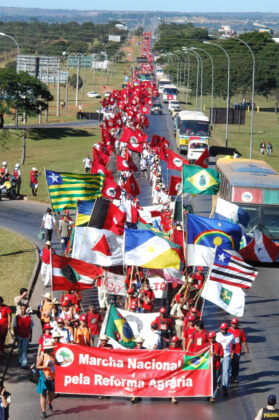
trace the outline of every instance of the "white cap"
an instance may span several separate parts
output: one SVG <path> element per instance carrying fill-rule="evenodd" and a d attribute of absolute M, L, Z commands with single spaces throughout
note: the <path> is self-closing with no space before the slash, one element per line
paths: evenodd
<path fill-rule="evenodd" d="M 15 166 L 15 168 L 20 168 L 20 164 L 18 163 L 16 163 Z"/>
<path fill-rule="evenodd" d="M 32 167 L 32 171 L 37 171 L 37 168 L 36 167 Z"/>
<path fill-rule="evenodd" d="M 2 166 L 7 166 L 7 161 L 3 161 L 2 164 Z"/>

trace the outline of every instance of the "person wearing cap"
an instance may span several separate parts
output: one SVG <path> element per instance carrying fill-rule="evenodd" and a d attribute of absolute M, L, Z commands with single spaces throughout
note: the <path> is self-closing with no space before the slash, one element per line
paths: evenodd
<path fill-rule="evenodd" d="M 191 350 L 195 353 L 198 353 L 208 346 L 209 344 L 208 338 L 208 334 L 204 327 L 204 322 L 200 320 L 196 322 L 195 330 L 193 333 L 192 337 L 189 339 L 186 351 L 189 351 L 190 346 L 193 344 L 193 350 Z"/>
<path fill-rule="evenodd" d="M 159 311 L 159 316 L 155 318 L 154 322 L 156 322 L 158 327 L 158 329 L 161 333 L 161 338 L 162 348 L 164 349 L 168 347 L 170 338 L 172 333 L 172 327 L 173 323 L 172 322 L 172 318 L 167 316 L 167 311 L 165 307 L 161 307 Z"/>
<path fill-rule="evenodd" d="M 144 313 L 149 313 L 153 311 L 153 303 L 154 305 L 155 296 L 153 290 L 150 288 L 149 281 L 146 277 L 143 284 L 143 287 L 140 292 L 140 306 L 142 309 Z"/>
<path fill-rule="evenodd" d="M 100 333 L 100 328 L 101 324 L 103 321 L 103 317 L 97 309 L 95 305 L 90 303 L 89 307 L 89 311 L 87 313 L 87 318 L 88 326 L 90 330 L 92 345 L 93 347 L 97 347 Z"/>
<path fill-rule="evenodd" d="M 92 345 L 92 341 L 91 337 L 90 330 L 87 325 L 87 318 L 85 314 L 84 314 L 79 317 L 80 325 L 74 329 L 74 343 L 81 345 L 87 346 L 91 346 Z"/>
<path fill-rule="evenodd" d="M 52 335 L 51 332 L 53 329 L 49 323 L 45 323 L 43 327 L 43 333 L 40 337 L 38 341 L 38 346 L 37 357 L 39 357 L 42 351 L 43 352 L 44 350 L 44 346 L 46 341 L 52 339 Z"/>
<path fill-rule="evenodd" d="M 19 365 L 23 368 L 27 368 L 27 354 L 29 341 L 31 336 L 31 332 L 34 325 L 32 320 L 30 316 L 26 313 L 27 307 L 27 303 L 21 303 L 21 313 L 15 316 L 13 326 L 15 335 L 17 340 L 18 350 L 18 361 Z"/>
<path fill-rule="evenodd" d="M 177 335 L 181 341 L 183 338 L 183 323 L 185 316 L 187 312 L 187 307 L 185 303 L 185 299 L 183 294 L 179 294 L 176 302 L 172 307 L 170 314 L 170 315 L 174 321 L 175 325 L 176 337 Z"/>
<path fill-rule="evenodd" d="M 210 346 L 210 350 L 213 360 L 213 396 L 208 400 L 212 403 L 216 402 L 216 397 L 218 390 L 218 385 L 220 380 L 221 372 L 221 359 L 223 358 L 224 354 L 223 348 L 221 344 L 217 342 L 216 341 L 216 334 L 213 330 L 208 334 Z"/>
<path fill-rule="evenodd" d="M 37 171 L 39 170 L 35 167 L 32 167 L 32 168 L 30 172 L 30 186 L 33 197 L 37 195 L 38 187 L 38 178 L 40 174 L 41 176 L 41 171 Z"/>
<path fill-rule="evenodd" d="M 61 304 L 61 319 L 62 317 L 65 321 L 66 316 L 69 316 L 71 320 L 78 319 L 79 317 L 77 313 L 75 312 L 74 308 L 71 303 L 71 300 L 67 299 L 65 299 Z"/>
<path fill-rule="evenodd" d="M 183 343 L 183 350 L 189 349 L 188 350 L 189 352 L 193 352 L 193 337 L 195 330 L 196 332 L 195 323 L 195 318 L 192 314 L 188 317 L 188 321 L 185 325 L 184 323 Z M 190 340 L 191 340 L 191 342 L 189 345 Z"/>
<path fill-rule="evenodd" d="M 48 292 L 43 295 L 43 299 L 40 306 L 41 317 L 40 315 L 42 325 L 45 323 L 49 323 L 50 321 L 51 312 L 54 306 L 52 302 L 52 298 L 50 293 Z"/>
<path fill-rule="evenodd" d="M 61 337 L 60 342 L 64 344 L 68 344 L 73 342 L 74 340 L 73 335 L 72 335 L 70 330 L 66 328 L 65 329 L 64 320 L 61 316 L 57 320 L 57 326 L 58 327 L 54 328 L 54 332 L 58 332 L 59 333 Z"/>
<path fill-rule="evenodd" d="M 6 389 L 4 385 L 4 383 L 1 379 L 0 384 L 0 419 L 3 420 L 8 420 L 9 418 L 9 407 L 11 403 L 11 395 Z"/>
<path fill-rule="evenodd" d="M 260 409 L 254 419 L 255 420 L 270 419 L 274 420 L 279 419 L 279 409 L 278 409 L 275 407 L 277 399 L 276 400 L 276 395 L 273 394 L 269 394 L 267 398 L 267 403 L 266 407 Z"/>
<path fill-rule="evenodd" d="M 235 343 L 234 354 L 231 363 L 231 378 L 234 383 L 238 383 L 239 369 L 240 358 L 242 349 L 242 345 L 243 343 L 245 348 L 247 356 L 249 354 L 249 350 L 246 337 L 243 329 L 238 327 L 239 322 L 237 318 L 233 318 L 231 321 L 231 325 L 228 329 L 228 332 L 234 335 L 235 339 Z"/>
<path fill-rule="evenodd" d="M 4 300 L 2 296 L 0 296 L 0 355 L 4 353 L 4 346 L 8 330 L 10 330 L 11 324 L 11 315 L 12 311 L 11 311 L 10 307 L 4 304 Z"/>
<path fill-rule="evenodd" d="M 48 239 L 45 244 L 44 248 L 42 249 L 40 254 L 42 263 L 40 272 L 43 283 L 44 286 L 47 287 L 51 285 L 52 271 L 51 260 L 51 256 L 56 253 L 55 252 L 51 247 L 51 243 Z"/>
<path fill-rule="evenodd" d="M 181 346 L 180 345 L 180 340 L 178 336 L 173 336 L 170 341 L 170 345 L 168 349 L 169 350 L 182 350 Z"/>
<path fill-rule="evenodd" d="M 228 395 L 229 377 L 229 373 L 231 361 L 233 357 L 234 352 L 235 340 L 234 335 L 228 332 L 228 324 L 224 321 L 220 326 L 220 331 L 216 335 L 216 341 L 222 345 L 224 353 L 224 356 L 222 360 L 222 387 L 223 395 L 226 396 Z"/>
<path fill-rule="evenodd" d="M 135 295 L 135 289 L 132 287 L 130 287 L 127 291 L 128 297 L 125 303 L 125 309 L 129 311 L 135 312 L 137 308 L 139 305 L 139 301 L 137 297 Z"/>
<path fill-rule="evenodd" d="M 46 411 L 47 403 L 48 401 L 48 407 L 51 412 L 53 411 L 52 402 L 55 397 L 55 361 L 54 352 L 55 346 L 52 339 L 50 339 L 45 341 L 43 353 L 38 357 L 36 364 L 36 368 L 40 374 L 37 386 L 37 391 L 40 395 L 40 401 L 42 412 L 42 419 L 47 417 Z"/>
<path fill-rule="evenodd" d="M 193 276 L 193 286 L 198 290 L 200 290 L 202 288 L 204 281 L 205 278 L 203 273 L 204 271 L 203 267 L 198 265 L 196 273 Z"/>
<path fill-rule="evenodd" d="M 51 208 L 47 208 L 47 210 L 45 214 L 43 215 L 42 222 L 40 228 L 41 229 L 45 228 L 45 235 L 46 241 L 51 241 L 52 239 L 53 230 L 56 230 L 56 221 L 54 215 L 52 214 L 52 210 Z"/>

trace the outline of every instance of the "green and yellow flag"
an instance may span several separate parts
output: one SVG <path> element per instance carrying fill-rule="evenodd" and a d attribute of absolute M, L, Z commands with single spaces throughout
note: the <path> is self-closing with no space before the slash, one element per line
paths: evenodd
<path fill-rule="evenodd" d="M 216 170 L 212 169 L 204 169 L 199 166 L 195 166 L 183 165 L 183 187 L 182 192 L 184 193 L 199 194 L 203 194 L 216 195 L 219 189 L 219 185 L 220 181 L 219 178 L 219 174 Z"/>
<path fill-rule="evenodd" d="M 51 203 L 54 211 L 62 211 L 65 209 L 76 209 L 78 200 L 83 200 L 90 201 L 97 197 L 101 196 L 101 190 L 102 190 L 105 177 L 103 174 L 78 174 L 45 170 Z"/>
<path fill-rule="evenodd" d="M 131 327 L 127 321 L 118 311 L 111 303 L 107 317 L 107 321 L 105 331 L 105 335 L 112 338 L 117 341 L 123 346 L 129 348 L 135 348 L 135 338 Z"/>
<path fill-rule="evenodd" d="M 184 357 L 184 362 L 182 368 L 182 370 L 204 370 L 209 369 L 209 349 L 204 352 L 194 356 L 186 355 Z"/>

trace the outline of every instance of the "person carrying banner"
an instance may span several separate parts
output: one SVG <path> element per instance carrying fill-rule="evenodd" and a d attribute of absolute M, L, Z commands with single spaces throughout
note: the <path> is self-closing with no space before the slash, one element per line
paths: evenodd
<path fill-rule="evenodd" d="M 190 352 L 193 352 L 193 337 L 194 333 L 196 330 L 195 323 L 195 319 L 192 315 L 188 317 L 188 323 L 186 324 L 185 325 L 183 337 L 183 350 L 186 350 Z M 191 339 L 191 343 L 190 341 Z"/>
<path fill-rule="evenodd" d="M 151 329 L 152 335 L 151 333 L 150 341 L 147 348 L 150 350 L 156 350 L 161 349 L 161 333 L 162 332 L 158 331 L 158 325 L 156 321 L 152 321 L 151 324 Z"/>
<path fill-rule="evenodd" d="M 228 332 L 228 324 L 224 321 L 220 326 L 220 331 L 216 335 L 216 341 L 222 345 L 224 353 L 224 355 L 221 362 L 222 366 L 222 390 L 224 396 L 228 396 L 229 377 L 229 373 L 231 361 L 232 357 L 233 359 L 234 352 L 235 340 L 234 335 Z"/>
<path fill-rule="evenodd" d="M 39 380 L 37 386 L 37 391 L 40 395 L 40 401 L 42 412 L 42 419 L 47 417 L 46 411 L 47 399 L 48 401 L 48 407 L 50 411 L 53 411 L 52 402 L 55 397 L 55 365 L 54 351 L 55 345 L 53 344 L 53 340 L 47 340 L 44 345 L 44 350 L 42 354 L 38 358 L 36 365 L 36 369 L 40 371 Z"/>
<path fill-rule="evenodd" d="M 193 334 L 188 343 L 187 350 L 187 352 L 193 343 L 193 351 L 194 353 L 198 353 L 209 345 L 207 332 L 204 327 L 204 322 L 200 320 L 196 322 L 196 329 L 193 333 Z"/>
<path fill-rule="evenodd" d="M 90 304 L 89 306 L 89 310 L 87 313 L 87 319 L 92 341 L 92 345 L 93 347 L 97 347 L 100 333 L 100 328 L 102 321 L 103 323 L 103 318 L 101 314 L 97 311 L 97 309 L 94 304 Z"/>
<path fill-rule="evenodd" d="M 185 316 L 187 312 L 187 307 L 185 304 L 185 299 L 183 294 L 178 295 L 178 301 L 174 304 L 171 310 L 170 315 L 174 320 L 176 333 L 176 337 L 177 335 L 181 341 L 183 337 L 183 323 Z"/>
<path fill-rule="evenodd" d="M 143 342 L 144 342 L 143 338 L 139 336 L 140 337 L 137 337 L 135 341 L 136 345 L 135 349 L 140 350 L 144 349 L 143 348 Z M 132 402 L 133 404 L 138 402 L 141 401 L 141 398 L 137 397 L 132 397 L 130 400 L 131 404 Z"/>
<path fill-rule="evenodd" d="M 220 380 L 221 374 L 221 359 L 224 355 L 224 353 L 223 348 L 221 344 L 216 342 L 216 334 L 213 330 L 208 334 L 211 351 L 211 354 L 213 358 L 213 388 L 214 388 L 212 397 L 208 400 L 212 403 L 216 402 L 216 397 L 218 390 L 218 385 Z"/>
<path fill-rule="evenodd" d="M 245 334 L 243 329 L 238 326 L 239 322 L 237 318 L 233 318 L 231 321 L 231 327 L 228 328 L 228 332 L 234 335 L 235 341 L 235 345 L 233 357 L 231 361 L 231 378 L 234 383 L 238 383 L 239 369 L 239 365 L 242 348 L 242 344 L 243 342 L 246 352 L 247 356 L 249 354 L 249 350 Z"/>

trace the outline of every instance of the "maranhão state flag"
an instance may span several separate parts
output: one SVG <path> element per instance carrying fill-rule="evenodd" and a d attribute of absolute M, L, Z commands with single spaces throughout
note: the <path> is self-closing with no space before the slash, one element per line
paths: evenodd
<path fill-rule="evenodd" d="M 171 176 L 170 179 L 169 190 L 168 194 L 170 195 L 168 196 L 175 196 L 181 193 L 181 186 L 182 178 L 177 176 Z"/>
<path fill-rule="evenodd" d="M 107 267 L 117 265 L 123 265 L 123 236 L 116 235 L 116 234 L 109 230 L 90 227 L 76 227 L 74 237 L 72 254 L 73 258 L 78 258 L 89 263 Z"/>
<path fill-rule="evenodd" d="M 279 251 L 279 247 L 269 238 L 261 232 L 259 230 L 255 230 L 253 239 L 249 242 L 247 246 L 239 250 L 239 254 L 246 260 L 250 261 L 263 262 L 268 263 L 277 261 Z"/>
<path fill-rule="evenodd" d="M 102 276 L 102 269 L 96 266 L 77 259 L 72 258 L 68 258 L 54 254 L 52 257 L 52 268 L 53 290 L 81 290 L 93 288 L 92 287 L 95 279 Z"/>
<path fill-rule="evenodd" d="M 104 183 L 102 190 L 102 196 L 105 198 L 113 200 L 114 199 L 119 199 L 121 195 L 121 189 L 119 185 L 112 179 L 106 177 Z"/>
<path fill-rule="evenodd" d="M 189 165 L 189 161 L 183 158 L 182 157 L 171 150 L 169 148 L 168 152 L 168 156 L 167 165 L 168 169 L 177 170 L 181 171 L 183 165 Z"/>
<path fill-rule="evenodd" d="M 132 173 L 124 186 L 125 190 L 134 197 L 140 194 L 140 188 L 138 184 L 134 175 Z"/>
<path fill-rule="evenodd" d="M 204 168 L 208 168 L 208 161 L 210 154 L 209 156 L 209 151 L 207 147 L 196 161 L 195 164 L 195 165 L 200 166 Z"/>
<path fill-rule="evenodd" d="M 113 232 L 117 235 L 122 235 L 124 232 L 124 226 L 126 219 L 126 213 L 122 211 L 115 205 L 110 201 L 106 199 L 102 198 L 98 198 L 95 203 L 88 226 L 100 229 L 105 229 L 109 230 Z"/>

